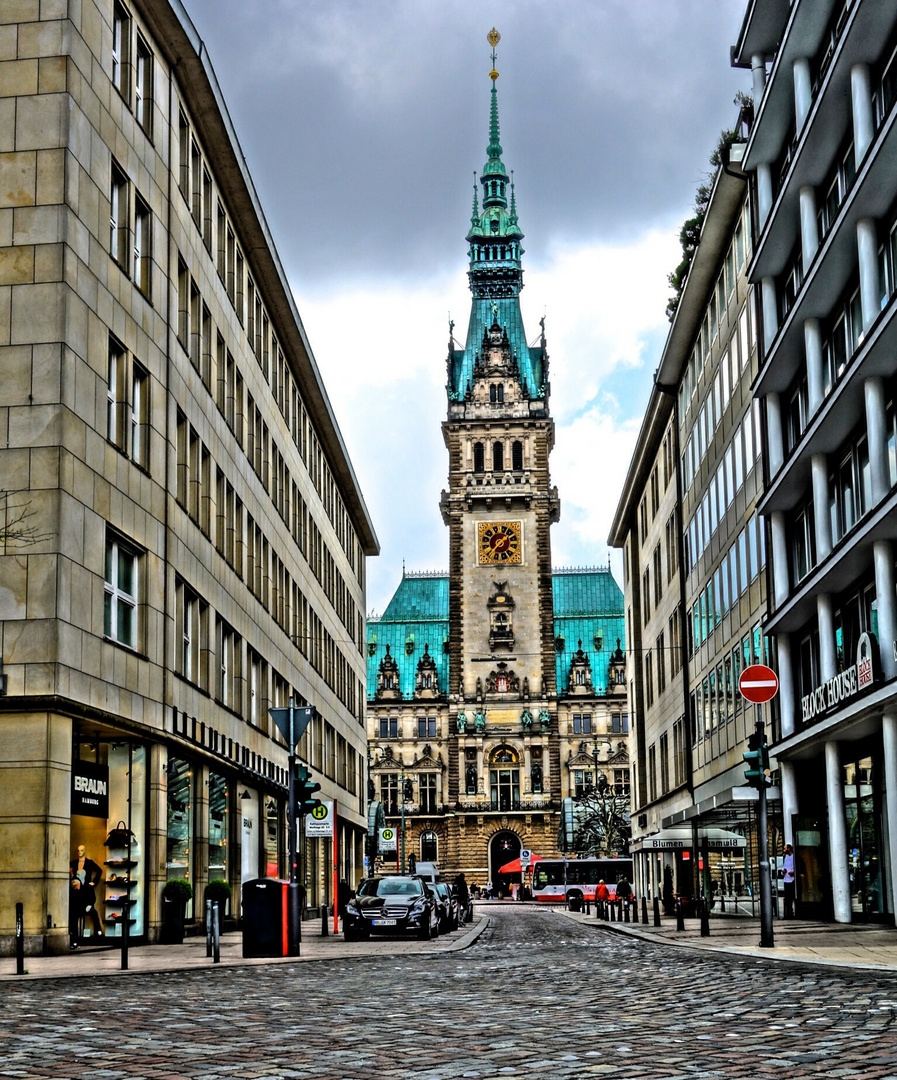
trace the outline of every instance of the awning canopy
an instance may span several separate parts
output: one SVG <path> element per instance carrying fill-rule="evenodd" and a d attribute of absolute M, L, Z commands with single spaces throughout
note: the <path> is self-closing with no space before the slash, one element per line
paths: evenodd
<path fill-rule="evenodd" d="M 692 850 L 694 846 L 694 838 L 692 828 L 687 826 L 665 828 L 655 834 L 634 839 L 630 846 L 631 852 L 659 850 Z M 746 848 L 747 842 L 745 836 L 719 828 L 702 827 L 697 829 L 697 850 L 738 850 Z"/>

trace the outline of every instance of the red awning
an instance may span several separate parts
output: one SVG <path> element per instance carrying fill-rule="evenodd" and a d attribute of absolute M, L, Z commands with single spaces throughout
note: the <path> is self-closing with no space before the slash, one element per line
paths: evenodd
<path fill-rule="evenodd" d="M 501 873 L 513 873 L 522 872 L 523 868 L 519 857 L 501 867 L 498 872 Z M 534 853 L 531 856 L 531 865 L 543 859 Z"/>

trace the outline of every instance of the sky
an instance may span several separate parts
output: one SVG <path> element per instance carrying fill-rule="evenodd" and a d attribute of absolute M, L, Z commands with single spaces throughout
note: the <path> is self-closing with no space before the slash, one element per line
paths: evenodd
<path fill-rule="evenodd" d="M 667 333 L 668 275 L 681 260 L 678 237 L 721 131 L 735 125 L 735 92 L 750 89 L 750 73 L 729 67 L 729 46 L 737 40 L 746 0 L 257 0 L 183 0 L 211 59 L 380 542 L 381 554 L 368 562 L 368 611 L 382 613 L 406 569 L 447 570 L 448 535 L 437 506 L 447 482 L 447 457 L 440 425 L 446 414 L 445 369 L 449 317 L 462 344 L 470 308 L 465 237 L 470 221 L 474 177 L 487 161 L 491 52 L 486 36 L 493 24 L 501 34 L 496 60 L 503 160 L 514 176 L 524 250 L 523 318 L 532 343 L 544 314 L 551 367 L 551 410 L 557 430 L 550 471 L 561 496 L 561 520 L 551 528 L 554 566 L 608 565 L 622 584 L 620 556 L 606 542 Z"/>

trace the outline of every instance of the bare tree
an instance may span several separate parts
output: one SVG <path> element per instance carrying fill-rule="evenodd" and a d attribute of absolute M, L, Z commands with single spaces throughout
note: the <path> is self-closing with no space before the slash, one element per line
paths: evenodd
<path fill-rule="evenodd" d="M 629 796 L 619 793 L 607 783 L 606 779 L 602 774 L 597 787 L 589 787 L 577 800 L 577 816 L 576 849 L 583 854 L 598 857 L 612 857 L 626 854 L 631 833 Z"/>
<path fill-rule="evenodd" d="M 37 518 L 37 512 L 30 507 L 30 500 L 26 491 L 14 489 L 0 489 L 0 546 L 6 547 L 15 546 L 32 546 L 48 538 L 52 534 L 39 531 L 37 521 L 31 520 Z"/>

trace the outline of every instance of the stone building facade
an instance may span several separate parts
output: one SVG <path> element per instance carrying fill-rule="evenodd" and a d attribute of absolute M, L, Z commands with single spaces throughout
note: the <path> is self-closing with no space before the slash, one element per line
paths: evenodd
<path fill-rule="evenodd" d="M 469 233 L 471 311 L 465 347 L 450 339 L 447 360 L 448 413 L 442 426 L 449 459 L 449 483 L 439 504 L 449 532 L 449 571 L 444 574 L 406 574 L 382 618 L 368 623 L 368 732 L 371 754 L 371 797 L 390 825 L 404 826 L 405 856 L 437 861 L 446 874 L 464 870 L 471 880 L 510 883 L 521 875 L 499 875 L 500 868 L 528 848 L 545 857 L 556 853 L 562 801 L 604 772 L 610 782 L 629 792 L 621 593 L 608 569 L 552 571 L 550 529 L 560 516 L 560 501 L 549 475 L 555 427 L 549 411 L 548 357 L 544 328 L 538 346 L 528 346 L 520 309 L 522 237 L 513 187 L 502 160 L 494 70 L 487 160 L 480 179 L 482 203 L 476 189 Z"/>
<path fill-rule="evenodd" d="M 0 553 L 0 934 L 8 945 L 16 902 L 24 903 L 26 942 L 34 952 L 69 947 L 70 879 L 93 863 L 99 923 L 89 920 L 81 941 L 121 938 L 126 924 L 135 941 L 155 940 L 160 926 L 162 888 L 169 877 L 187 878 L 199 895 L 210 878 L 224 878 L 238 892 L 241 880 L 284 872 L 286 749 L 268 717 L 269 705 L 314 702 L 319 714 L 299 749 L 340 812 L 339 860 L 345 874 L 361 863 L 364 829 L 364 557 L 377 551 L 376 538 L 205 49 L 179 2 L 166 0 L 18 0 L 0 7 L 0 444 L 3 526 Z M 309 844 L 304 872 L 311 905 L 328 899 L 330 853 Z"/>

